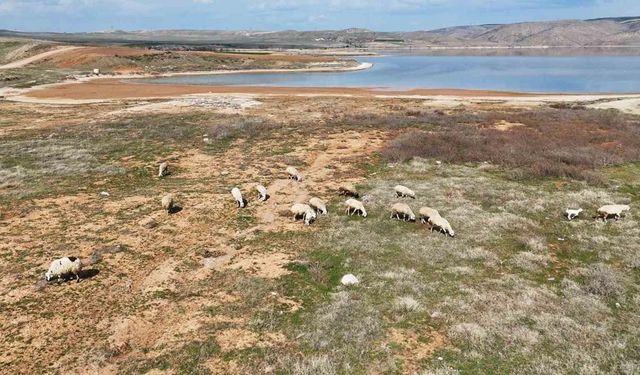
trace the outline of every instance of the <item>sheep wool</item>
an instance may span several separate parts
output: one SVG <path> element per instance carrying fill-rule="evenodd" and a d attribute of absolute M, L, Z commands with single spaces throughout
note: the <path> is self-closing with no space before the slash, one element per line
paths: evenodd
<path fill-rule="evenodd" d="M 614 204 L 612 205 L 606 205 L 601 207 L 597 210 L 598 218 L 602 218 L 605 223 L 609 216 L 614 216 L 617 221 L 620 218 L 622 213 L 630 210 L 630 205 L 624 205 Z"/>
<path fill-rule="evenodd" d="M 415 199 L 415 195 L 414 191 L 405 186 L 401 185 L 396 185 L 394 188 L 397 197 L 408 197 L 414 199 Z"/>
<path fill-rule="evenodd" d="M 455 234 L 455 233 L 450 224 L 448 221 L 440 216 L 429 217 L 429 223 L 432 225 L 431 229 L 432 231 L 434 227 L 438 229 L 439 231 L 444 233 L 454 238 Z"/>
<path fill-rule="evenodd" d="M 577 209 L 567 209 L 565 212 L 566 215 L 569 221 L 579 216 L 583 209 L 579 208 Z"/>
<path fill-rule="evenodd" d="M 352 198 L 351 198 L 346 201 L 345 200 L 346 209 L 346 213 L 353 215 L 354 213 L 362 216 L 363 217 L 367 217 L 367 213 L 362 202 Z"/>
<path fill-rule="evenodd" d="M 167 175 L 168 175 L 168 163 L 166 162 L 162 162 L 159 166 L 158 177 L 163 177 Z"/>
<path fill-rule="evenodd" d="M 256 189 L 258 192 L 260 201 L 266 201 L 268 198 L 268 193 L 266 187 L 265 187 L 260 184 L 256 185 Z"/>
<path fill-rule="evenodd" d="M 61 278 L 65 276 L 70 274 L 74 275 L 78 283 L 80 280 L 79 274 L 82 268 L 80 258 L 76 257 L 63 257 L 53 261 L 50 265 L 48 270 L 45 274 L 45 280 L 50 281 L 55 278 Z"/>
<path fill-rule="evenodd" d="M 423 224 L 427 223 L 430 217 L 433 217 L 440 216 L 438 210 L 428 207 L 424 206 L 422 207 L 421 207 L 419 211 L 420 219 Z"/>
<path fill-rule="evenodd" d="M 314 197 L 309 200 L 309 205 L 318 212 L 322 214 L 327 214 L 327 210 L 325 202 L 320 199 L 321 198 Z"/>
<path fill-rule="evenodd" d="M 173 195 L 171 194 L 167 194 L 162 198 L 161 203 L 163 209 L 169 212 L 173 209 L 174 202 Z"/>
<path fill-rule="evenodd" d="M 404 203 L 397 203 L 392 206 L 391 212 L 391 218 L 395 218 L 399 220 L 407 221 L 407 220 L 411 221 L 415 221 L 416 218 L 414 213 L 408 205 Z"/>
<path fill-rule="evenodd" d="M 231 193 L 239 209 L 240 208 L 244 208 L 245 206 L 245 202 L 241 192 L 239 188 L 235 187 L 231 190 Z"/>
<path fill-rule="evenodd" d="M 300 218 L 303 218 L 305 224 L 310 225 L 316 218 L 316 213 L 309 205 L 300 203 L 295 203 L 290 209 L 291 213 L 293 213 L 293 219 L 296 220 Z"/>
<path fill-rule="evenodd" d="M 341 195 L 355 198 L 359 198 L 359 194 L 354 186 L 349 184 L 342 184 L 338 189 L 338 193 Z"/>
<path fill-rule="evenodd" d="M 288 166 L 286 169 L 287 174 L 288 173 L 290 179 L 293 179 L 299 182 L 303 180 L 303 175 L 299 173 L 297 169 L 296 168 L 292 166 Z"/>

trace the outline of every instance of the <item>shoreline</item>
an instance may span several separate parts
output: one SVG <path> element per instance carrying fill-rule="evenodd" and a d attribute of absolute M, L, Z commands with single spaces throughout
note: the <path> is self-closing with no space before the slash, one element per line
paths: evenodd
<path fill-rule="evenodd" d="M 349 72 L 370 69 L 374 64 L 366 62 L 360 62 L 357 66 L 347 67 L 312 67 L 296 69 L 262 69 L 238 70 L 187 71 L 187 72 L 163 73 L 156 74 L 148 73 L 114 74 L 89 75 L 78 76 L 58 82 L 40 85 L 27 88 L 14 88 L 10 87 L 0 88 L 0 97 L 10 101 L 11 98 L 32 97 L 30 94 L 44 90 L 54 89 L 61 86 L 86 84 L 92 82 L 104 80 L 116 80 L 126 84 L 136 85 L 143 84 L 148 84 L 143 82 L 134 82 L 135 79 L 146 79 L 181 76 L 214 75 L 237 74 L 285 73 L 332 72 Z M 102 98 L 105 100 L 111 99 L 109 98 Z"/>
<path fill-rule="evenodd" d="M 134 80 L 164 77 L 204 75 L 279 73 L 330 72 L 345 72 L 369 69 L 373 64 L 361 61 L 356 67 L 311 67 L 299 69 L 271 69 L 200 71 L 153 74 L 132 74 L 85 76 L 54 83 L 24 89 L 0 88 L 0 97 L 10 101 L 37 104 L 55 104 L 64 105 L 102 103 L 123 100 L 150 100 L 178 98 L 188 96 L 213 96 L 248 95 L 257 97 L 282 96 L 314 97 L 321 96 L 377 98 L 399 98 L 428 100 L 437 105 L 494 104 L 517 105 L 529 106 L 556 103 L 585 102 L 595 106 L 597 101 L 605 101 L 599 105 L 607 109 L 609 103 L 615 103 L 621 101 L 640 102 L 640 93 L 617 94 L 613 93 L 552 93 L 520 92 L 474 89 L 436 88 L 424 88 L 405 90 L 394 90 L 359 87 L 298 87 L 162 84 L 150 83 Z"/>

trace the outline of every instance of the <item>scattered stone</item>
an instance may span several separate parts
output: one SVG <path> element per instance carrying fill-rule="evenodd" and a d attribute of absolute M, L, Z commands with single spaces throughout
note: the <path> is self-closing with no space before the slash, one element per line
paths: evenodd
<path fill-rule="evenodd" d="M 147 229 L 152 229 L 158 226 L 158 224 L 154 218 L 150 217 L 140 220 L 139 224 L 143 227 Z"/>
<path fill-rule="evenodd" d="M 341 282 L 342 285 L 349 286 L 358 285 L 359 283 L 359 281 L 357 277 L 352 274 L 347 274 L 342 277 L 340 282 Z"/>
<path fill-rule="evenodd" d="M 216 250 L 205 249 L 201 249 L 198 254 L 204 258 L 217 258 L 226 255 L 226 253 L 222 251 Z"/>
<path fill-rule="evenodd" d="M 95 251 L 95 253 L 100 255 L 106 253 L 117 253 L 121 252 L 125 250 L 125 246 L 124 246 L 120 244 L 115 244 L 117 245 L 106 246 L 99 249 Z"/>

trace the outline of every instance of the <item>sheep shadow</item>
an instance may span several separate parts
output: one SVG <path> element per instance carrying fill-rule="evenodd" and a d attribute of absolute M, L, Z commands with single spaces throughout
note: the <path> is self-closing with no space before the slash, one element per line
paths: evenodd
<path fill-rule="evenodd" d="M 47 285 L 58 285 L 63 284 L 69 282 L 73 282 L 77 280 L 73 274 L 69 274 L 62 277 L 57 278 L 49 282 L 48 282 L 43 278 L 37 285 L 40 289 L 45 287 Z M 101 272 L 97 269 L 83 269 L 78 274 L 80 280 L 90 279 L 98 275 Z"/>
<path fill-rule="evenodd" d="M 90 279 L 96 276 L 101 272 L 97 269 L 91 268 L 93 269 L 88 269 L 80 271 L 79 276 L 81 280 L 88 279 Z"/>
<path fill-rule="evenodd" d="M 271 197 L 268 193 L 267 195 L 266 193 L 265 198 L 263 201 L 264 202 L 268 201 Z"/>
<path fill-rule="evenodd" d="M 169 214 L 172 215 L 180 212 L 184 209 L 180 206 L 173 205 L 168 211 Z"/>

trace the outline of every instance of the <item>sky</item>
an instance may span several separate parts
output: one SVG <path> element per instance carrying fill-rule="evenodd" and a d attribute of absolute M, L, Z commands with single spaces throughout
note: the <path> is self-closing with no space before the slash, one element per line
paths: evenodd
<path fill-rule="evenodd" d="M 617 16 L 640 16 L 640 0 L 377 0 L 187 0 L 0 0 L 0 29 L 27 31 L 52 31 L 61 32 L 164 29 L 215 29 L 268 31 L 287 30 L 321 30 L 357 27 L 380 31 L 403 31 L 428 30 L 457 25 L 553 20 L 560 19 L 580 19 Z"/>

